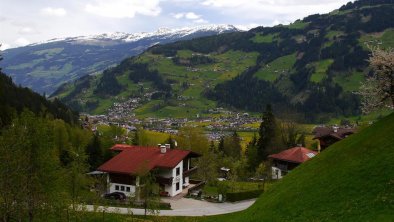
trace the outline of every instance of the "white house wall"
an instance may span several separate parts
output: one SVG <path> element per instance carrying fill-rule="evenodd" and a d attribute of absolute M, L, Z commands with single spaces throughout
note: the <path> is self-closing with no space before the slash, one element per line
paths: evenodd
<path fill-rule="evenodd" d="M 282 172 L 281 169 L 278 168 L 273 166 L 272 169 L 272 179 L 280 179 L 284 176 L 282 176 Z"/>
<path fill-rule="evenodd" d="M 123 193 L 127 196 L 134 196 L 135 194 L 135 186 L 131 185 L 115 183 L 110 183 L 109 189 L 109 193 L 116 192 L 121 192 Z M 131 189 L 130 190 L 128 193 L 127 188 Z M 118 186 L 118 189 L 116 189 L 116 186 Z M 123 186 L 123 191 L 122 189 Z"/>

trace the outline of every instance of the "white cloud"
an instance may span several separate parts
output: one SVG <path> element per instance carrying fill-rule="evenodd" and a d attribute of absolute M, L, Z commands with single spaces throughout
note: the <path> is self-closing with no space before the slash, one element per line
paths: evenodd
<path fill-rule="evenodd" d="M 85 10 L 90 13 L 105 17 L 116 18 L 133 18 L 137 14 L 149 16 L 157 16 L 161 13 L 161 9 L 159 5 L 159 0 L 143 0 L 145 1 L 137 0 L 95 0 L 93 4 L 88 4 L 85 6 Z"/>
<path fill-rule="evenodd" d="M 32 28 L 30 27 L 23 27 L 19 29 L 18 33 L 21 34 L 30 34 L 36 31 Z"/>
<path fill-rule="evenodd" d="M 275 6 L 279 6 L 283 7 L 284 6 L 307 5 L 318 5 L 335 4 L 342 3 L 344 4 L 348 2 L 348 0 L 323 0 L 319 1 L 313 0 L 250 0 L 246 2 L 241 0 L 205 0 L 200 4 L 207 6 L 232 8 L 237 7 L 244 6 L 253 7 L 270 6 L 268 5 Z"/>
<path fill-rule="evenodd" d="M 201 16 L 202 15 L 198 15 L 193 12 L 189 12 L 185 14 L 185 18 L 193 20 L 195 19 L 199 19 Z"/>
<path fill-rule="evenodd" d="M 198 24 L 207 23 L 209 22 L 201 17 L 203 16 L 197 14 L 193 12 L 182 12 L 173 14 L 175 13 L 170 14 L 173 18 L 177 19 L 181 19 L 183 18 L 189 20 L 190 20 L 194 23 L 200 23 Z"/>
<path fill-rule="evenodd" d="M 30 41 L 24 38 L 21 37 L 16 40 L 15 41 L 15 45 L 18 46 L 24 46 L 30 44 Z"/>
<path fill-rule="evenodd" d="M 201 17 L 201 15 L 197 15 L 196 13 L 192 12 L 183 12 L 179 13 L 171 14 L 172 16 L 173 17 L 177 19 L 185 18 L 190 20 L 194 20 L 202 18 Z"/>
<path fill-rule="evenodd" d="M 221 16 L 229 17 L 233 17 L 241 15 L 247 15 L 247 19 L 243 19 L 252 22 L 261 21 L 262 25 L 271 25 L 281 23 L 290 23 L 287 21 L 293 21 L 297 19 L 300 19 L 311 14 L 322 13 L 326 13 L 338 8 L 343 4 L 347 4 L 348 0 L 322 0 L 318 1 L 314 0 L 250 0 L 246 2 L 239 0 L 203 0 L 200 4 L 204 7 L 221 12 Z"/>
<path fill-rule="evenodd" d="M 56 16 L 61 17 L 66 15 L 67 14 L 66 10 L 62 8 L 57 8 L 47 7 L 42 9 L 41 10 L 41 14 L 51 16 Z"/>
<path fill-rule="evenodd" d="M 232 0 L 206 0 L 202 2 L 202 5 L 208 6 L 221 7 L 236 7 L 246 3 L 244 1 Z M 252 2 L 253 1 L 248 1 L 248 3 Z"/>
<path fill-rule="evenodd" d="M 183 13 L 175 13 L 177 14 L 172 14 L 173 17 L 177 19 L 180 19 L 184 17 L 186 15 Z"/>

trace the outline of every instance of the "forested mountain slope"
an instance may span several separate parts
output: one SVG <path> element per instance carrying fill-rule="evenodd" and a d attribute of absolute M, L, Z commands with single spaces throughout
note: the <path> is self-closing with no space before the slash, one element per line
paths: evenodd
<path fill-rule="evenodd" d="M 16 83 L 30 88 L 37 92 L 51 94 L 63 83 L 80 78 L 84 76 L 98 73 L 111 66 L 117 65 L 121 61 L 127 57 L 137 55 L 149 47 L 159 43 L 168 43 L 180 40 L 184 40 L 230 32 L 239 30 L 232 25 L 204 25 L 206 26 L 189 27 L 178 29 L 159 29 L 158 31 L 150 33 L 105 33 L 100 35 L 72 37 L 51 40 L 22 47 L 8 49 L 3 52 L 4 59 L 3 64 L 4 71 L 13 78 Z"/>
<path fill-rule="evenodd" d="M 30 89 L 16 86 L 12 81 L 11 77 L 6 76 L 0 69 L 0 129 L 5 126 L 11 123 L 12 120 L 20 113 L 24 110 L 29 110 L 37 115 L 44 116 L 52 118 L 63 119 L 65 122 L 73 124 L 73 123 L 77 123 L 79 118 L 78 113 L 73 111 L 63 104 L 63 103 L 56 99 L 53 101 L 48 101 L 45 97 L 38 94 L 34 92 Z"/>
<path fill-rule="evenodd" d="M 243 110 L 261 112 L 267 103 L 273 104 L 275 110 L 289 110 L 303 113 L 307 121 L 323 121 L 329 118 L 342 115 L 354 115 L 359 113 L 359 97 L 353 93 L 358 90 L 359 84 L 371 72 L 368 68 L 369 46 L 378 46 L 382 48 L 394 46 L 394 3 L 390 0 L 371 1 L 361 0 L 346 5 L 328 14 L 310 16 L 286 26 L 281 25 L 273 27 L 259 27 L 247 32 L 238 32 L 155 46 L 138 56 L 124 60 L 119 66 L 105 70 L 102 75 L 81 79 L 72 84 L 62 86 L 53 96 L 60 97 L 63 101 L 79 110 L 97 113 L 101 113 L 111 106 L 112 102 L 124 101 L 132 97 L 145 98 L 144 105 L 136 110 L 136 114 L 142 116 L 157 116 L 190 117 L 219 106 L 225 106 Z"/>

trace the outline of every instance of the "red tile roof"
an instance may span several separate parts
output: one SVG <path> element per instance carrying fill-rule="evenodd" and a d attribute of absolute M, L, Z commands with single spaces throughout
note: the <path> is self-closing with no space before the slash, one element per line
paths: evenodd
<path fill-rule="evenodd" d="M 150 170 L 154 168 L 173 168 L 187 156 L 196 157 L 200 155 L 188 150 L 172 149 L 167 149 L 165 154 L 161 153 L 160 148 L 154 147 L 133 146 L 121 144 L 117 144 L 110 149 L 121 152 L 106 162 L 97 169 L 105 172 L 119 173 L 124 174 L 137 174 L 141 170 Z"/>
<path fill-rule="evenodd" d="M 288 149 L 276 154 L 269 155 L 269 158 L 281 160 L 291 162 L 298 163 L 302 163 L 310 159 L 319 153 L 315 152 L 317 151 L 313 151 L 303 147 L 293 147 L 295 148 Z"/>

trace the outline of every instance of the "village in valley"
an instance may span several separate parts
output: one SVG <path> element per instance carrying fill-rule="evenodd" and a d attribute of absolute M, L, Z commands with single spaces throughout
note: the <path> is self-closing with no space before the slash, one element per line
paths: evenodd
<path fill-rule="evenodd" d="M 3 31 L 0 37 L 0 222 L 98 222 L 245 222 L 276 221 L 295 222 L 346 221 L 394 221 L 394 0 L 340 0 L 298 1 L 153 0 L 23 1 L 23 7 L 14 0 L 1 0 L 0 23 Z"/>
<path fill-rule="evenodd" d="M 250 205 L 265 189 L 291 172 L 294 168 L 325 151 L 331 145 L 355 133 L 356 129 L 346 121 L 341 122 L 348 125 L 338 126 L 308 125 L 309 132 L 293 121 L 282 121 L 274 117 L 270 108 L 260 116 L 229 111 L 222 108 L 208 111 L 217 115 L 213 117 L 178 118 L 137 118 L 133 111 L 139 99 L 132 99 L 122 104 L 115 103 L 106 115 L 92 115 L 82 114 L 81 118 L 83 127 L 99 135 L 105 134 L 105 128 L 115 129 L 115 134 L 111 134 L 115 144 L 111 147 L 106 147 L 113 157 L 88 174 L 96 178 L 104 178 L 106 189 L 98 192 L 106 192 L 105 197 L 119 204 L 124 203 L 130 198 L 139 203 L 141 199 L 139 191 L 147 174 L 152 175 L 154 179 L 148 182 L 157 184 L 158 193 L 162 202 L 167 203 L 169 208 L 173 205 L 175 210 L 192 209 L 184 206 L 177 209 L 182 201 L 191 202 L 185 205 L 207 207 L 211 203 L 218 203 L 246 201 Z M 258 159 L 259 152 L 258 145 L 265 142 L 268 149 L 263 155 L 267 155 L 265 159 Z M 273 131 L 269 135 L 273 138 L 258 139 L 265 137 L 259 134 L 262 128 Z M 274 121 L 270 128 L 265 125 L 263 121 Z M 164 210 L 161 215 L 173 215 Z M 147 137 L 143 143 L 140 137 Z M 238 136 L 239 131 L 245 136 Z M 214 209 L 211 214 L 216 214 Z M 185 149 L 185 145 L 190 148 Z"/>

